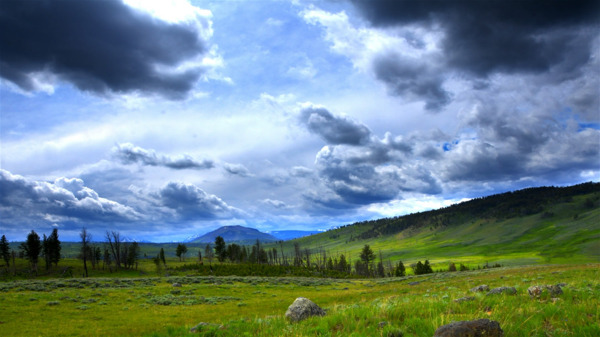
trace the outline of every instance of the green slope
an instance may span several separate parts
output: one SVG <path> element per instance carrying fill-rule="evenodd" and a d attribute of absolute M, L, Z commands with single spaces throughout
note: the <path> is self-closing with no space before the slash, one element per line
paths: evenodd
<path fill-rule="evenodd" d="M 407 216 L 359 223 L 311 236 L 285 242 L 277 247 L 283 247 L 284 253 L 289 256 L 294 252 L 294 244 L 299 244 L 302 249 L 309 248 L 314 254 L 324 251 L 333 256 L 344 254 L 354 260 L 358 259 L 359 253 L 365 244 L 370 245 L 373 250 L 392 262 L 402 260 L 405 264 L 427 259 L 439 268 L 446 267 L 449 262 L 462 263 L 473 266 L 488 263 L 498 263 L 507 265 L 541 263 L 600 262 L 600 184 L 588 183 L 564 188 L 542 188 L 530 189 L 482 198 L 446 208 Z"/>

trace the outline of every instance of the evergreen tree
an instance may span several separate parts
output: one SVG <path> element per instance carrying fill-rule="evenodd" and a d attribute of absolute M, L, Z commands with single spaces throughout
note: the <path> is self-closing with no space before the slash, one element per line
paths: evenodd
<path fill-rule="evenodd" d="M 384 269 L 383 261 L 379 261 L 377 264 L 377 276 L 380 277 L 385 277 L 385 267 Z"/>
<path fill-rule="evenodd" d="M 56 267 L 58 263 L 61 258 L 61 249 L 62 249 L 58 234 L 58 229 L 54 228 L 52 232 L 48 238 L 49 252 L 50 258 L 50 262 L 55 264 Z"/>
<path fill-rule="evenodd" d="M 50 268 L 51 263 L 50 260 L 50 245 L 49 245 L 47 236 L 44 234 L 43 233 L 42 246 L 42 255 L 44 258 L 46 270 L 49 270 Z"/>
<path fill-rule="evenodd" d="M 418 261 L 418 262 L 414 268 L 413 269 L 415 275 L 420 275 L 424 273 L 423 270 L 423 265 L 421 261 Z"/>
<path fill-rule="evenodd" d="M 341 254 L 337 266 L 336 270 L 343 272 L 349 272 L 350 266 L 348 263 L 344 254 Z"/>
<path fill-rule="evenodd" d="M 372 264 L 375 258 L 375 255 L 373 251 L 370 247 L 370 246 L 365 244 L 360 254 L 360 259 L 367 269 L 368 273 L 365 276 L 366 276 L 371 273 L 369 273 L 369 272 L 373 270 Z"/>
<path fill-rule="evenodd" d="M 5 263 L 7 269 L 10 265 L 10 248 L 9 243 L 4 234 L 0 239 L 0 254 Z"/>
<path fill-rule="evenodd" d="M 433 273 L 432 266 L 431 268 L 430 264 L 428 260 L 426 260 L 423 266 L 423 273 L 425 274 L 429 273 Z"/>
<path fill-rule="evenodd" d="M 139 245 L 135 240 L 131 245 L 128 250 L 127 263 L 130 267 L 131 268 L 136 264 L 139 258 L 140 253 L 140 249 Z"/>
<path fill-rule="evenodd" d="M 225 259 L 227 254 L 225 241 L 221 236 L 217 236 L 215 239 L 215 252 L 219 262 L 223 262 Z"/>
<path fill-rule="evenodd" d="M 162 262 L 164 266 L 166 266 L 166 262 L 164 249 L 161 247 L 159 255 L 159 257 Z"/>
<path fill-rule="evenodd" d="M 405 267 L 402 261 L 399 261 L 396 266 L 395 271 L 395 276 L 398 277 L 402 277 L 406 275 L 405 268 Z"/>
<path fill-rule="evenodd" d="M 80 231 L 81 245 L 81 254 L 83 261 L 84 265 L 85 277 L 88 277 L 87 260 L 87 259 L 90 254 L 90 249 L 89 244 L 91 240 L 91 234 L 87 232 L 88 231 L 84 228 L 83 227 L 81 233 Z"/>
<path fill-rule="evenodd" d="M 38 258 L 40 254 L 42 247 L 39 235 L 33 230 L 28 234 L 26 242 L 22 243 L 20 247 L 24 255 L 30 263 L 33 270 L 37 273 L 37 268 Z"/>
<path fill-rule="evenodd" d="M 176 255 L 179 259 L 180 263 L 182 260 L 182 245 L 180 244 L 178 244 L 176 248 Z"/>

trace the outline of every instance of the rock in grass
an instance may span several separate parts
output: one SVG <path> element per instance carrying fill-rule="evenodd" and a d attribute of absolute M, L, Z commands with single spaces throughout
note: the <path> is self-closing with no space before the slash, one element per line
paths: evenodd
<path fill-rule="evenodd" d="M 500 327 L 499 323 L 495 321 L 491 321 L 487 319 L 480 319 L 472 321 L 466 321 L 454 322 L 440 327 L 434 332 L 434 337 L 499 337 L 503 336 L 503 331 Z"/>
<path fill-rule="evenodd" d="M 488 285 L 480 285 L 475 287 L 474 287 L 469 290 L 472 292 L 480 292 L 489 291 L 489 289 L 490 289 Z"/>
<path fill-rule="evenodd" d="M 303 297 L 299 297 L 289 306 L 285 314 L 286 318 L 293 322 L 301 321 L 312 316 L 322 316 L 326 315 L 325 311 L 309 299 Z"/>
<path fill-rule="evenodd" d="M 218 328 L 222 328 L 223 326 L 218 324 L 202 322 L 200 322 L 195 326 L 190 329 L 190 332 L 200 332 L 209 328 L 213 328 L 217 327 Z"/>
<path fill-rule="evenodd" d="M 182 286 L 181 283 L 176 282 L 171 285 L 174 287 L 181 287 Z"/>
<path fill-rule="evenodd" d="M 540 297 L 546 290 L 552 297 L 557 296 L 563 294 L 563 292 L 560 286 L 561 285 L 547 285 L 543 286 L 539 285 L 535 285 L 528 288 L 528 292 L 531 297 L 535 298 Z"/>
<path fill-rule="evenodd" d="M 467 296 L 465 297 L 459 298 L 454 300 L 454 302 L 459 303 L 469 301 L 475 300 L 475 297 L 473 296 Z"/>
<path fill-rule="evenodd" d="M 500 294 L 504 293 L 512 295 L 516 294 L 517 292 L 516 288 L 512 287 L 500 287 L 490 290 L 487 294 L 487 295 Z"/>
<path fill-rule="evenodd" d="M 555 296 L 562 295 L 563 293 L 561 286 L 558 284 L 556 285 L 547 285 L 545 286 L 551 296 Z"/>
<path fill-rule="evenodd" d="M 527 289 L 528 293 L 531 297 L 538 297 L 542 294 L 543 290 L 544 289 L 540 286 L 534 285 L 536 286 L 532 286 Z"/>

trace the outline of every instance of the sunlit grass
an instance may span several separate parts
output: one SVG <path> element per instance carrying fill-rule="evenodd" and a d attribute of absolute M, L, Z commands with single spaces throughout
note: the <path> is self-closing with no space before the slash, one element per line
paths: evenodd
<path fill-rule="evenodd" d="M 432 336 L 436 328 L 451 321 L 484 318 L 497 320 L 508 336 L 597 336 L 600 332 L 598 303 L 600 299 L 600 264 L 531 266 L 489 269 L 484 270 L 368 280 L 342 280 L 295 278 L 227 277 L 160 277 L 27 280 L 0 283 L 0 316 L 2 336 L 57 335 L 94 335 L 115 336 L 132 335 L 173 336 L 188 335 L 190 328 L 201 322 L 212 323 L 205 335 L 228 336 L 383 336 L 400 331 L 406 336 Z M 282 316 L 294 299 L 301 296 L 309 298 L 326 310 L 327 316 L 291 324 Z M 526 291 L 529 286 L 539 284 L 555 284 L 563 282 L 568 284 L 556 302 L 547 296 L 537 299 L 530 298 Z M 491 287 L 510 286 L 517 288 L 518 294 L 489 296 L 469 293 L 469 288 L 485 283 Z M 163 295 L 185 298 L 203 298 L 204 302 L 158 304 L 154 299 Z M 456 303 L 452 300 L 474 294 L 475 301 Z M 173 282 L 180 282 L 183 287 L 172 287 Z M 181 291 L 173 296 L 172 290 Z M 417 285 L 407 284 L 419 280 Z"/>

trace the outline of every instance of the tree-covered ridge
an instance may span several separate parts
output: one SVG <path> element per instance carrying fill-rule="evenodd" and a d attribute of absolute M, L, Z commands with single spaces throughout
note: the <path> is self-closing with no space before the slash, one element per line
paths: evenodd
<path fill-rule="evenodd" d="M 409 228 L 434 227 L 434 228 L 451 226 L 465 220 L 476 219 L 507 219 L 540 213 L 544 211 L 545 206 L 554 203 L 570 201 L 572 197 L 591 193 L 600 192 L 600 183 L 590 182 L 567 187 L 543 187 L 531 188 L 478 198 L 443 208 L 401 216 L 361 222 L 350 225 L 364 224 L 369 225 L 369 229 L 351 239 L 367 239 L 387 235 L 395 234 Z M 596 195 L 593 199 L 586 200 L 587 207 L 592 208 L 597 204 L 600 196 Z"/>

